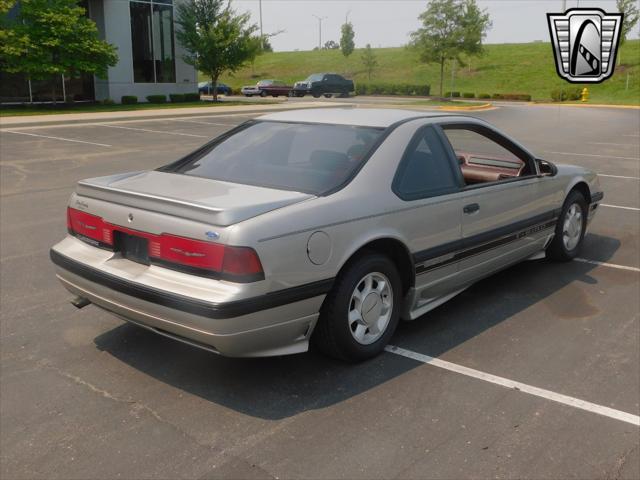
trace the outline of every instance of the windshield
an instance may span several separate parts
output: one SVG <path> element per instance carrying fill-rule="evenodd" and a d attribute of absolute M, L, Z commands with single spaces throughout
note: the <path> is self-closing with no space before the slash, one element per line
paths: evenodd
<path fill-rule="evenodd" d="M 314 75 L 310 75 L 305 81 L 306 82 L 312 82 L 321 81 L 323 77 L 323 75 L 321 74 L 312 74 Z"/>
<path fill-rule="evenodd" d="M 347 180 L 362 164 L 366 156 L 382 133 L 384 129 L 362 127 L 316 124 L 307 124 L 272 122 L 264 121 L 249 124 L 232 135 L 210 144 L 179 161 L 161 170 L 230 182 L 317 194 L 332 190 Z"/>

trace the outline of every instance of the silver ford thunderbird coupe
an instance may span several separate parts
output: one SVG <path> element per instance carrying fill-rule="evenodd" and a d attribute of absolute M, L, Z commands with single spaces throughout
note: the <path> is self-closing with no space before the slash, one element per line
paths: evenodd
<path fill-rule="evenodd" d="M 560 261 L 572 260 L 580 250 L 586 227 L 603 196 L 596 174 L 578 166 L 558 165 L 539 159 L 526 148 L 482 120 L 464 116 L 386 109 L 344 109 L 332 108 L 282 112 L 266 115 L 238 126 L 181 159 L 156 170 L 126 173 L 80 181 L 69 202 L 67 213 L 68 235 L 50 250 L 57 277 L 74 296 L 72 303 L 80 308 L 90 303 L 156 333 L 227 356 L 249 357 L 291 354 L 306 351 L 311 343 L 330 356 L 359 362 L 382 352 L 401 319 L 413 321 L 481 279 L 523 260 L 546 257 Z"/>

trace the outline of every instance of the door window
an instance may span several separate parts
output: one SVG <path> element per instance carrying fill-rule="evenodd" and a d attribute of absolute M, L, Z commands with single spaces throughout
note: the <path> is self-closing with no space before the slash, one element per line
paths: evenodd
<path fill-rule="evenodd" d="M 518 152 L 514 145 L 510 145 L 507 140 L 488 129 L 477 126 L 470 127 L 458 125 L 443 126 L 443 130 L 451 145 L 457 158 L 460 169 L 466 185 L 472 185 L 510 180 L 529 175 L 533 173 L 528 160 L 522 152 Z"/>
<path fill-rule="evenodd" d="M 410 143 L 400 164 L 393 183 L 393 190 L 401 198 L 405 200 L 412 200 L 450 193 L 459 190 L 459 183 L 449 156 L 436 130 L 431 127 L 422 127 L 414 137 Z"/>

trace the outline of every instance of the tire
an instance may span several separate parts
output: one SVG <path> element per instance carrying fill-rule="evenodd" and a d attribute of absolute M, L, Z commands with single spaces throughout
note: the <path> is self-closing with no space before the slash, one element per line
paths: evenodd
<path fill-rule="evenodd" d="M 267 92 L 265 91 L 261 91 L 260 94 L 261 97 L 265 97 L 267 96 Z"/>
<path fill-rule="evenodd" d="M 250 98 L 251 96 L 252 98 L 252 94 L 245 94 L 245 96 Z"/>
<path fill-rule="evenodd" d="M 367 252 L 352 260 L 341 273 L 323 303 L 318 322 L 312 336 L 312 342 L 323 353 L 331 357 L 351 362 L 358 362 L 374 357 L 383 351 L 395 331 L 399 321 L 402 299 L 401 279 L 396 266 L 387 256 L 374 252 Z M 359 298 L 364 292 L 364 299 L 355 299 L 357 289 Z M 363 305 L 368 311 L 363 314 L 361 309 Z M 370 318 L 366 318 L 368 312 Z"/>
<path fill-rule="evenodd" d="M 563 205 L 560 216 L 556 225 L 554 238 L 547 248 L 547 257 L 555 261 L 560 261 L 565 262 L 573 260 L 579 253 L 582 247 L 586 228 L 588 213 L 588 207 L 587 202 L 582 193 L 575 190 L 569 193 Z"/>
<path fill-rule="evenodd" d="M 332 96 L 332 94 L 328 93 L 323 95 L 325 96 L 323 97 L 327 98 L 331 98 Z"/>
<path fill-rule="evenodd" d="M 312 91 L 311 93 L 314 98 L 321 98 L 319 97 L 323 94 L 319 91 Z"/>

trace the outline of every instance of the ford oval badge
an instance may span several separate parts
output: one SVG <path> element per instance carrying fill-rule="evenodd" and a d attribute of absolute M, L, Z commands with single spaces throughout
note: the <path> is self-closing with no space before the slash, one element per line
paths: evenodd
<path fill-rule="evenodd" d="M 217 232 L 211 231 L 207 231 L 205 234 L 209 239 L 214 240 L 219 238 L 219 234 Z"/>

